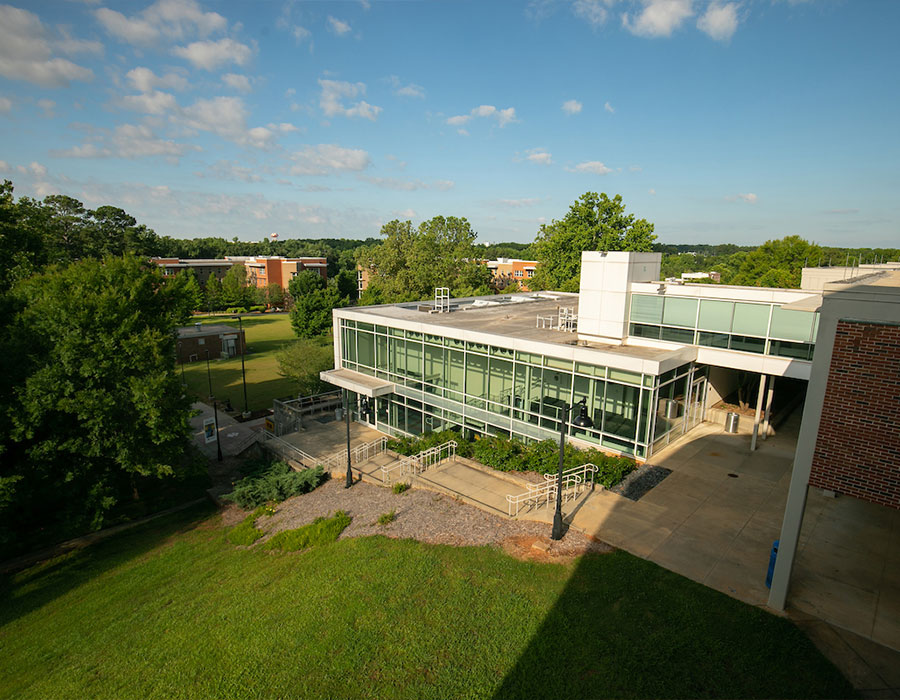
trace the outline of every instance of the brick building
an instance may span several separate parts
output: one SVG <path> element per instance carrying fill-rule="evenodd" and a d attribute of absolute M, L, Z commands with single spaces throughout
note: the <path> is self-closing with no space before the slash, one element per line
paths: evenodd
<path fill-rule="evenodd" d="M 173 276 L 186 269 L 193 270 L 201 286 L 205 286 L 210 278 L 215 277 L 221 282 L 232 267 L 241 264 L 247 271 L 247 280 L 249 285 L 262 288 L 274 283 L 286 290 L 291 279 L 302 271 L 311 270 L 320 274 L 323 279 L 327 279 L 327 260 L 323 257 L 286 258 L 279 256 L 227 256 L 223 259 L 199 259 L 155 258 L 151 260 L 162 268 L 165 276 Z"/>
<path fill-rule="evenodd" d="M 817 340 L 780 539 L 780 547 L 769 600 L 770 608 L 783 609 L 787 600 L 794 561 L 800 547 L 800 537 L 810 488 L 822 489 L 827 495 L 851 497 L 893 509 L 900 509 L 900 271 L 881 270 L 843 282 L 824 283 Z"/>
<path fill-rule="evenodd" d="M 193 362 L 206 359 L 208 350 L 210 359 L 225 358 L 236 356 L 241 354 L 244 348 L 244 332 L 227 324 L 203 324 L 197 323 L 191 326 L 182 327 L 178 329 L 178 339 L 176 347 L 176 358 L 179 363 Z"/>
<path fill-rule="evenodd" d="M 522 291 L 532 291 L 529 286 L 529 281 L 534 275 L 535 271 L 539 265 L 539 261 L 504 258 L 500 257 L 495 260 L 486 261 L 485 263 L 492 273 L 492 285 L 500 291 L 513 283 L 517 283 Z"/>

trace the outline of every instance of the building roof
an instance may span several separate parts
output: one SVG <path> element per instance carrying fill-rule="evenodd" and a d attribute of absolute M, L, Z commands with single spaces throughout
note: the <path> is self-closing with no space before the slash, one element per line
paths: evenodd
<path fill-rule="evenodd" d="M 226 324 L 197 324 L 178 328 L 178 338 L 205 337 L 229 333 L 237 334 L 240 330 L 233 326 Z"/>

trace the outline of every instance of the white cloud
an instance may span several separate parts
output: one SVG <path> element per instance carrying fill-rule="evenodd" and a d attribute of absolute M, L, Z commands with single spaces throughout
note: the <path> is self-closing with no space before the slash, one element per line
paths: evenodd
<path fill-rule="evenodd" d="M 224 38 L 217 41 L 202 41 L 194 42 L 185 47 L 176 47 L 172 49 L 172 53 L 186 59 L 197 68 L 213 71 L 224 65 L 232 63 L 242 66 L 248 62 L 253 54 L 253 50 L 248 46 L 229 38 Z"/>
<path fill-rule="evenodd" d="M 299 128 L 292 124 L 282 122 L 284 123 L 271 123 L 267 124 L 267 128 L 274 132 L 287 133 L 298 132 Z"/>
<path fill-rule="evenodd" d="M 293 97 L 296 93 L 296 89 L 294 88 L 288 88 L 284 93 L 286 98 Z"/>
<path fill-rule="evenodd" d="M 522 198 L 520 199 L 499 199 L 492 203 L 496 205 L 507 208 L 519 208 L 532 206 L 542 201 L 538 198 Z"/>
<path fill-rule="evenodd" d="M 470 132 L 466 129 L 460 128 L 461 129 L 457 129 L 457 133 L 462 136 L 469 136 Z"/>
<path fill-rule="evenodd" d="M 9 165 L 6 161 L 0 160 L 0 172 L 7 172 L 11 169 Z"/>
<path fill-rule="evenodd" d="M 149 45 L 157 41 L 160 36 L 159 30 L 146 20 L 139 18 L 128 18 L 120 12 L 104 8 L 100 8 L 95 11 L 95 16 L 109 34 L 121 41 L 132 44 L 143 46 Z"/>
<path fill-rule="evenodd" d="M 9 113 L 12 108 L 12 101 L 8 98 L 0 97 L 0 113 Z"/>
<path fill-rule="evenodd" d="M 530 149 L 527 153 L 526 160 L 535 163 L 543 165 L 548 165 L 552 164 L 552 155 L 544 149 L 537 148 L 535 149 Z"/>
<path fill-rule="evenodd" d="M 365 150 L 345 148 L 334 144 L 320 144 L 315 146 L 308 146 L 291 154 L 290 159 L 295 163 L 290 169 L 290 173 L 296 175 L 321 175 L 345 171 L 362 171 L 370 165 L 370 156 Z"/>
<path fill-rule="evenodd" d="M 737 193 L 737 198 L 741 200 L 751 204 L 755 204 L 758 200 L 758 196 L 754 193 Z"/>
<path fill-rule="evenodd" d="M 639 36 L 654 37 L 670 36 L 689 17 L 693 15 L 692 0 L 643 0 L 644 5 L 643 9 L 634 19 L 627 13 L 622 14 L 622 23 L 625 28 L 632 33 Z"/>
<path fill-rule="evenodd" d="M 393 94 L 399 96 L 419 98 L 425 98 L 424 88 L 414 83 L 410 83 L 404 86 L 397 75 L 390 75 L 388 80 L 393 90 Z"/>
<path fill-rule="evenodd" d="M 417 213 L 413 208 L 408 208 L 403 210 L 393 212 L 394 216 L 401 219 L 409 220 L 413 219 L 417 217 Z"/>
<path fill-rule="evenodd" d="M 327 19 L 332 32 L 339 36 L 343 36 L 351 31 L 350 24 L 346 22 L 329 15 Z"/>
<path fill-rule="evenodd" d="M 573 13 L 578 17 L 585 20 L 593 29 L 603 25 L 606 21 L 608 16 L 608 11 L 607 6 L 612 3 L 608 0 L 575 0 L 572 6 Z"/>
<path fill-rule="evenodd" d="M 364 83 L 351 83 L 344 81 L 338 81 L 319 79 L 318 82 L 321 88 L 320 107 L 326 116 L 342 115 L 350 118 L 359 117 L 375 121 L 383 108 L 366 103 L 363 99 L 347 108 L 343 103 L 344 99 L 351 99 L 365 94 L 366 88 Z"/>
<path fill-rule="evenodd" d="M 52 100 L 44 98 L 38 100 L 36 104 L 44 111 L 44 117 L 51 117 L 55 116 L 54 109 L 55 111 L 56 103 Z"/>
<path fill-rule="evenodd" d="M 604 105 L 604 109 L 609 113 L 615 113 L 615 110 L 608 100 Z"/>
<path fill-rule="evenodd" d="M 175 73 L 169 73 L 163 76 L 157 76 L 151 69 L 144 67 L 137 67 L 127 72 L 125 78 L 132 84 L 134 88 L 141 92 L 150 92 L 159 88 L 183 90 L 187 87 L 187 80 L 182 76 Z"/>
<path fill-rule="evenodd" d="M 311 32 L 303 26 L 298 25 L 294 25 L 291 30 L 291 34 L 293 35 L 295 39 L 298 44 L 303 42 L 311 37 Z"/>
<path fill-rule="evenodd" d="M 104 54 L 104 47 L 102 43 L 98 41 L 85 40 L 72 37 L 65 27 L 60 26 L 58 28 L 62 38 L 55 41 L 54 46 L 60 51 L 68 55 L 74 55 L 84 53 L 98 55 Z"/>
<path fill-rule="evenodd" d="M 576 100 L 572 99 L 573 100 L 568 100 L 562 104 L 562 109 L 565 113 L 570 114 L 576 114 L 581 112 L 583 107 L 582 103 Z"/>
<path fill-rule="evenodd" d="M 203 37 L 216 32 L 224 31 L 227 27 L 227 21 L 223 16 L 213 12 L 203 12 L 196 0 L 158 0 L 138 14 L 129 18 L 117 11 L 106 8 L 100 8 L 95 11 L 95 16 L 109 34 L 124 42 L 141 46 L 153 44 L 162 39 L 177 41 L 195 35 Z"/>
<path fill-rule="evenodd" d="M 237 97 L 220 97 L 208 99 L 198 99 L 190 106 L 181 111 L 181 119 L 188 128 L 214 133 L 227 140 L 239 145 L 260 148 L 267 148 L 271 146 L 275 136 L 274 130 L 262 127 L 247 128 L 248 111 L 242 99 Z"/>
<path fill-rule="evenodd" d="M 737 3 L 721 4 L 717 2 L 711 2 L 703 16 L 698 19 L 697 27 L 716 41 L 728 41 L 734 34 L 738 26 Z"/>
<path fill-rule="evenodd" d="M 650 188 L 647 192 L 651 195 L 656 195 L 656 191 L 654 188 Z"/>
<path fill-rule="evenodd" d="M 472 109 L 468 115 L 459 115 L 450 117 L 446 119 L 446 124 L 453 126 L 461 126 L 469 122 L 471 118 L 475 117 L 482 118 L 492 117 L 496 119 L 501 128 L 510 123 L 517 121 L 514 108 L 499 109 L 492 105 L 481 105 Z"/>
<path fill-rule="evenodd" d="M 613 171 L 600 161 L 589 161 L 587 162 L 583 162 L 573 167 L 567 167 L 566 170 L 570 172 L 581 173 L 587 173 L 599 175 L 605 175 Z"/>
<path fill-rule="evenodd" d="M 392 178 L 360 175 L 359 179 L 374 185 L 380 188 L 398 191 L 432 190 L 445 191 L 453 188 L 456 184 L 452 181 L 444 180 L 438 180 L 428 183 L 421 180 L 403 180 Z"/>
<path fill-rule="evenodd" d="M 175 160 L 189 150 L 200 150 L 195 146 L 157 137 L 148 125 L 123 124 L 118 126 L 111 132 L 105 130 L 101 134 L 106 142 L 102 145 L 88 143 L 62 151 L 51 152 L 53 156 L 76 158 L 104 158 L 108 157 L 133 158 L 151 156 L 161 156 Z"/>
<path fill-rule="evenodd" d="M 178 106 L 177 102 L 172 94 L 160 91 L 154 91 L 146 93 L 142 93 L 138 95 L 131 95 L 122 97 L 119 103 L 127 109 L 149 114 L 160 115 L 176 110 Z"/>
<path fill-rule="evenodd" d="M 93 80 L 93 72 L 66 59 L 55 57 L 45 29 L 39 17 L 29 11 L 5 5 L 0 5 L 0 75 L 11 79 L 22 80 L 46 87 L 58 87 L 67 86 L 71 80 L 88 81 Z"/>
<path fill-rule="evenodd" d="M 629 166 L 628 170 L 631 172 L 642 172 L 642 166 L 633 165 Z"/>
<path fill-rule="evenodd" d="M 233 73 L 229 73 L 222 76 L 222 79 L 225 84 L 235 90 L 246 93 L 252 91 L 251 81 L 247 76 Z"/>

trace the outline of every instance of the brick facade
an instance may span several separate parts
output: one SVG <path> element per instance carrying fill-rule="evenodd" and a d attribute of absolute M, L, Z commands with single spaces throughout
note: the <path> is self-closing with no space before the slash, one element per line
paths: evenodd
<path fill-rule="evenodd" d="M 838 322 L 810 478 L 810 485 L 900 509 L 900 326 L 894 325 L 842 320 Z"/>

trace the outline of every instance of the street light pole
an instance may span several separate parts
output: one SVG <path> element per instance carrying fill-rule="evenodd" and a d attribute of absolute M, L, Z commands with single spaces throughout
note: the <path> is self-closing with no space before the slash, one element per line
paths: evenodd
<path fill-rule="evenodd" d="M 245 342 L 245 338 L 242 327 L 242 317 L 238 315 L 236 316 L 232 316 L 232 318 L 236 318 L 239 322 L 239 335 L 241 346 L 242 379 L 243 383 L 244 410 L 243 417 L 246 418 L 249 416 L 246 381 L 244 357 Z"/>
<path fill-rule="evenodd" d="M 551 536 L 551 540 L 560 540 L 563 536 L 563 518 L 561 510 L 563 483 L 564 455 L 565 441 L 569 413 L 574 407 L 566 403 L 563 406 L 560 424 L 558 478 L 556 500 L 556 508 L 553 520 Z M 587 408 L 586 399 L 583 399 L 575 405 L 581 404 L 580 416 L 573 422 L 574 426 L 587 428 L 592 427 L 593 423 L 587 415 Z"/>
<path fill-rule="evenodd" d="M 212 397 L 213 395 L 211 383 L 210 362 L 210 354 L 209 349 L 206 349 L 206 363 L 208 379 L 208 397 Z"/>
<path fill-rule="evenodd" d="M 217 417 L 217 401 L 215 400 L 213 401 L 214 413 L 214 425 L 216 434 L 217 454 L 217 461 L 222 463 L 223 459 L 219 437 L 219 433 Z"/>
<path fill-rule="evenodd" d="M 351 464 L 351 455 L 350 451 L 351 447 L 350 432 L 350 403 L 349 390 L 345 390 L 345 412 L 346 432 L 347 454 L 347 466 L 345 488 L 350 488 L 353 483 Z"/>

